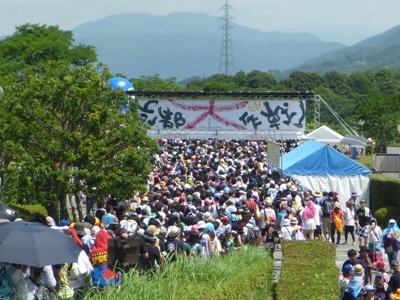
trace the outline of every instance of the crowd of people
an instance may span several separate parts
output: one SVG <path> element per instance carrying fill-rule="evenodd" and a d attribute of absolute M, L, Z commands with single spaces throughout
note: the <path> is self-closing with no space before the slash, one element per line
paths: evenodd
<path fill-rule="evenodd" d="M 349 255 L 349 262 L 343 266 L 343 296 L 362 277 L 362 291 L 372 290 L 370 269 L 383 263 L 378 251 L 383 247 L 390 256 L 389 261 L 396 262 L 398 246 L 391 238 L 399 229 L 396 224 L 382 232 L 363 198 L 359 199 L 356 191 L 351 194 L 343 208 L 336 191 L 311 191 L 291 178 L 283 175 L 267 162 L 267 146 L 263 141 L 219 140 L 160 140 L 159 152 L 153 154 L 154 169 L 148 180 L 148 191 L 133 195 L 132 199 L 121 201 L 112 196 L 100 202 L 94 215 L 87 215 L 82 222 L 72 223 L 64 220 L 57 224 L 50 218 L 37 220 L 70 236 L 83 249 L 77 263 L 46 267 L 41 269 L 21 268 L 19 285 L 24 296 L 18 299 L 33 299 L 38 289 L 37 281 L 56 291 L 59 297 L 80 299 L 90 289 L 94 287 L 100 290 L 110 285 L 118 285 L 121 281 L 121 272 L 108 268 L 107 259 L 109 239 L 135 240 L 139 247 L 137 262 L 126 262 L 141 273 L 162 273 L 163 265 L 182 257 L 206 260 L 231 253 L 235 249 L 252 245 L 264 247 L 272 257 L 282 240 L 324 240 L 339 246 L 344 233 L 344 243 L 358 244 L 360 251 L 360 259 Z M 283 142 L 281 152 L 287 152 L 299 145 L 296 140 Z M 387 273 L 382 273 L 382 278 L 387 279 Z"/>
<path fill-rule="evenodd" d="M 389 222 L 386 229 L 382 232 L 381 228 L 376 223 L 375 219 L 372 219 L 369 228 L 368 246 L 363 245 L 359 248 L 358 255 L 356 249 L 351 249 L 347 252 L 348 258 L 342 265 L 342 275 L 340 279 L 341 295 L 341 300 L 354 299 L 376 299 L 387 300 L 400 299 L 400 265 L 397 256 L 400 245 L 399 241 L 400 231 L 396 220 L 392 219 Z M 384 258 L 382 254 L 383 252 L 387 255 L 391 276 L 389 276 L 385 266 Z M 375 270 L 375 274 L 373 274 L 372 270 Z"/>

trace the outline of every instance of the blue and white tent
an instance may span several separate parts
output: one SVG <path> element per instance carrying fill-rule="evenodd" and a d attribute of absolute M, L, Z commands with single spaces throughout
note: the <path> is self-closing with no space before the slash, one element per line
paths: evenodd
<path fill-rule="evenodd" d="M 371 171 L 333 148 L 325 144 L 311 140 L 282 156 L 282 164 L 283 174 L 290 176 L 311 190 L 328 191 L 337 191 L 343 207 L 345 207 L 345 203 L 350 197 L 352 192 L 357 192 L 360 199 L 369 200 L 369 186 Z"/>

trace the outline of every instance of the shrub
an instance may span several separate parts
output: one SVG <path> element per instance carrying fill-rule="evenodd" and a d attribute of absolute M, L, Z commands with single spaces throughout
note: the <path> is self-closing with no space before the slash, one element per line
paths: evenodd
<path fill-rule="evenodd" d="M 24 220 L 28 220 L 33 213 L 40 213 L 44 215 L 44 216 L 48 216 L 47 210 L 42 206 L 40 205 L 24 205 L 12 203 L 8 205 L 11 208 L 19 211 L 18 218 L 20 218 Z"/>
<path fill-rule="evenodd" d="M 398 196 L 400 192 L 400 179 L 394 178 L 388 176 L 375 174 L 371 176 L 370 185 L 370 207 L 373 213 L 377 211 L 379 208 L 389 206 L 400 206 L 400 199 Z"/>
<path fill-rule="evenodd" d="M 386 206 L 377 210 L 373 215 L 380 227 L 386 228 L 390 219 L 394 219 L 396 220 L 400 215 L 400 207 L 394 206 Z"/>
<path fill-rule="evenodd" d="M 340 294 L 339 285 L 339 272 L 335 264 L 336 250 L 334 244 L 320 241 L 310 241 L 300 242 L 284 241 L 282 244 L 283 258 L 282 269 L 276 290 L 278 300 L 307 299 L 336 300 Z M 320 287 L 323 283 L 323 288 Z"/>
<path fill-rule="evenodd" d="M 375 150 L 373 145 L 369 144 L 367 145 L 366 146 L 366 150 L 365 148 L 366 154 L 366 155 L 370 155 L 374 154 Z"/>

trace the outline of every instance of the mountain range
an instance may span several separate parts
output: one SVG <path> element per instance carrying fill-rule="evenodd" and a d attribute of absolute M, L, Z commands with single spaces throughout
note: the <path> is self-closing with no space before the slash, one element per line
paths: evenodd
<path fill-rule="evenodd" d="M 369 69 L 374 70 L 385 68 L 397 69 L 400 68 L 400 25 L 393 28 L 380 34 L 366 39 L 352 46 L 334 50 L 326 53 L 309 61 L 304 65 L 298 68 L 298 70 L 309 71 L 313 71 L 321 73 L 332 71 L 337 71 L 343 73 L 351 73 L 357 71 L 361 71 Z"/>
<path fill-rule="evenodd" d="M 130 78 L 136 78 L 158 74 L 163 78 L 176 77 L 180 80 L 194 76 L 205 77 L 218 73 L 222 39 L 222 21 L 217 17 L 199 13 L 178 12 L 163 16 L 140 13 L 130 13 L 110 16 L 96 21 L 84 23 L 73 29 L 75 42 L 95 46 L 100 61 L 108 65 L 114 74 L 122 74 Z M 300 70 L 324 73 L 329 71 L 350 72 L 372 68 L 392 67 L 396 68 L 400 66 L 400 25 L 379 35 L 367 39 L 352 46 L 347 46 L 337 42 L 326 42 L 308 33 L 291 34 L 279 32 L 264 32 L 233 23 L 231 32 L 234 63 L 232 75 L 239 71 L 248 72 L 252 70 L 288 72 Z"/>

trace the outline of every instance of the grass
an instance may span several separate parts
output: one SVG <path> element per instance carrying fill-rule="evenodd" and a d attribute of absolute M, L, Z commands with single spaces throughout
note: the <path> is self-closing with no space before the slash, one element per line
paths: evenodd
<path fill-rule="evenodd" d="M 238 250 L 229 255 L 207 261 L 200 259 L 179 260 L 171 264 L 166 265 L 163 272 L 154 276 L 140 276 L 136 271 L 132 271 L 125 275 L 121 288 L 109 288 L 106 292 L 87 296 L 85 299 L 163 299 L 171 300 L 176 299 L 254 299 L 271 299 L 274 274 L 273 267 L 273 262 L 264 249 L 250 247 Z"/>
<path fill-rule="evenodd" d="M 358 163 L 364 166 L 369 169 L 373 169 L 373 156 L 371 155 L 367 155 L 365 156 L 358 156 L 356 160 Z"/>
<path fill-rule="evenodd" d="M 312 300 L 337 300 L 340 295 L 338 278 L 339 272 L 335 264 L 336 250 L 334 245 L 326 242 L 313 242 L 309 241 L 301 242 L 288 242 L 284 241 L 282 245 L 283 257 L 282 270 L 276 290 L 277 299 L 282 300 L 305 299 Z"/>

